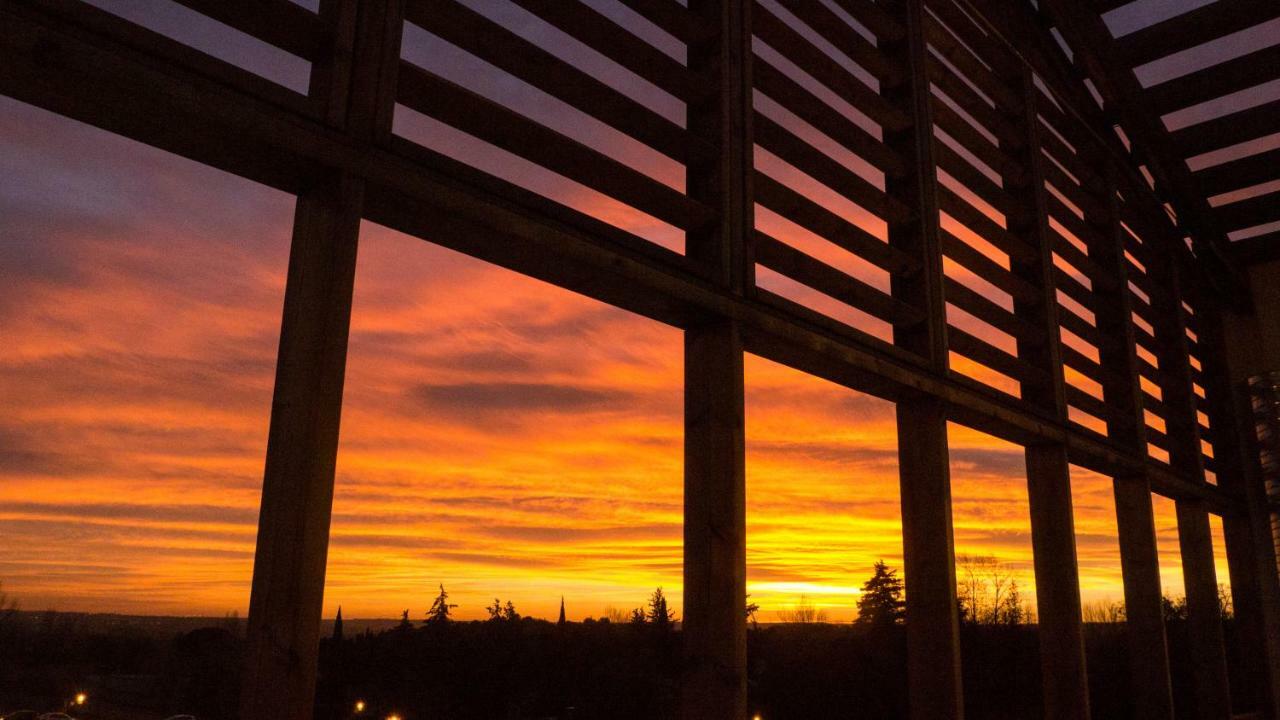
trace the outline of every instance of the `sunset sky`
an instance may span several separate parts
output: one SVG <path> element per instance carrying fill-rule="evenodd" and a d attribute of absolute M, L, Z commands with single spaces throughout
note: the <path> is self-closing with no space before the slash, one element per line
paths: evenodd
<path fill-rule="evenodd" d="M 27 609 L 211 615 L 246 611 L 293 203 L 288 195 L 0 97 L 0 583 Z M 495 595 L 529 615 L 553 616 L 563 594 L 571 619 L 639 606 L 654 587 L 664 586 L 680 614 L 682 466 L 682 342 L 677 330 L 366 222 L 361 233 L 325 605 L 350 617 L 422 616 L 441 582 L 464 618 L 480 617 Z M 749 591 L 768 622 L 805 595 L 837 621 L 854 617 L 857 590 L 878 558 L 902 566 L 893 405 L 749 355 L 747 381 Z M 951 439 L 957 553 L 996 556 L 1019 572 L 1018 583 L 1035 599 L 1021 448 L 953 425 Z M 454 152 L 677 250 L 683 242 L 672 228 L 507 156 L 471 147 L 475 142 L 402 110 L 396 132 Z M 1076 468 L 1072 476 L 1082 591 L 1086 602 L 1122 598 L 1110 480 Z M 566 127 L 674 186 L 683 185 L 683 168 L 497 80 L 488 91 Z M 872 282 L 886 281 L 775 215 L 760 212 L 760 227 Z M 486 76 L 438 41 L 407 36 L 405 55 L 485 86 Z M 1182 594 L 1172 502 L 1157 502 L 1162 578 L 1172 594 Z M 827 205 L 878 234 L 877 220 L 830 197 Z M 762 152 L 760 165 L 792 183 L 812 183 Z M 296 68 L 263 59 L 287 81 Z M 655 109 L 678 115 L 662 96 L 651 95 Z"/>

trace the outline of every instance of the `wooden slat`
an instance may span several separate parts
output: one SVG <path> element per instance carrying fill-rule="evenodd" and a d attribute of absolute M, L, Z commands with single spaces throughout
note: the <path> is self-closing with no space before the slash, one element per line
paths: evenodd
<path fill-rule="evenodd" d="M 753 132 L 755 142 L 774 155 L 849 198 L 862 207 L 889 221 L 907 221 L 910 217 L 910 210 L 898 200 L 889 196 L 882 190 L 845 165 L 804 141 L 767 116 L 756 111 L 753 118 Z"/>
<path fill-rule="evenodd" d="M 935 103 L 934 120 L 937 126 L 976 157 L 1002 176 L 1011 184 L 1021 184 L 1025 175 L 1025 169 L 1005 152 L 977 130 L 950 107 L 945 102 Z"/>
<path fill-rule="evenodd" d="M 1186 158 L 1259 138 L 1280 130 L 1280 99 L 1265 104 L 1212 119 L 1170 133 L 1174 148 Z"/>
<path fill-rule="evenodd" d="M 898 64 L 888 59 L 881 51 L 838 15 L 821 3 L 804 0 L 778 0 L 779 4 L 885 84 L 892 86 L 902 82 L 905 73 Z"/>
<path fill-rule="evenodd" d="M 654 24 L 673 37 L 687 44 L 712 36 L 715 30 L 701 26 L 687 9 L 674 0 L 618 0 L 623 4 Z"/>
<path fill-rule="evenodd" d="M 1042 374 L 1040 370 L 1034 368 L 1013 355 L 955 326 L 951 326 L 948 331 L 951 350 L 961 355 L 1018 381 L 1024 381 L 1037 377 Z"/>
<path fill-rule="evenodd" d="M 930 80 L 952 101 L 956 103 L 961 109 L 999 139 L 1002 145 L 1018 146 L 1020 141 L 1008 118 L 998 109 L 990 104 L 969 85 L 944 64 L 932 57 L 928 67 Z"/>
<path fill-rule="evenodd" d="M 433 75 L 407 62 L 401 62 L 399 101 L 406 106 L 424 113 L 510 152 L 535 162 L 639 209 L 675 226 L 686 229 L 706 222 L 712 215 L 710 209 L 634 169 L 451 82 Z"/>
<path fill-rule="evenodd" d="M 878 124 L 897 130 L 909 126 L 912 121 L 910 117 L 886 101 L 879 93 L 763 5 L 757 4 L 753 9 L 752 17 L 754 33 L 761 40 L 861 111 Z"/>
<path fill-rule="evenodd" d="M 761 232 L 756 231 L 756 260 L 762 265 L 840 301 L 896 325 L 910 325 L 921 321 L 924 315 L 917 309 L 860 280 L 826 264 Z"/>
<path fill-rule="evenodd" d="M 453 0 L 411 0 L 406 6 L 406 19 L 453 44 L 642 142 L 676 160 L 688 163 L 691 150 L 705 154 L 710 150 L 672 121 L 578 68 Z"/>
<path fill-rule="evenodd" d="M 1097 313 L 1097 300 L 1091 291 L 1072 275 L 1059 267 L 1054 267 L 1054 279 L 1055 287 L 1071 299 L 1091 312 Z"/>
<path fill-rule="evenodd" d="M 690 71 L 676 59 L 628 31 L 585 3 L 568 3 L 561 0 L 511 0 L 516 4 L 532 13 L 656 86 L 687 102 L 704 90 L 699 89 Z"/>
<path fill-rule="evenodd" d="M 939 203 L 940 209 L 982 238 L 1013 258 L 1028 259 L 1033 252 L 1031 248 L 947 187 L 943 186 L 939 188 Z"/>
<path fill-rule="evenodd" d="M 905 29 L 899 19 L 876 3 L 870 3 L 859 0 L 835 0 L 836 4 L 875 35 L 882 42 L 895 42 L 900 40 L 904 37 Z"/>
<path fill-rule="evenodd" d="M 287 0 L 175 0 L 181 4 L 231 27 L 307 60 L 315 61 L 319 58 L 325 34 L 324 27 L 317 15 Z"/>
<path fill-rule="evenodd" d="M 1039 328 L 1023 320 L 975 290 L 971 289 L 959 281 L 949 277 L 944 282 L 947 301 L 969 314 L 1021 341 L 1033 344 L 1044 344 L 1045 338 Z"/>
<path fill-rule="evenodd" d="M 1012 114 L 1020 112 L 1022 108 L 1021 101 L 1008 85 L 978 58 L 945 27 L 930 15 L 926 19 L 926 36 L 932 49 L 937 52 L 1001 108 Z"/>
<path fill-rule="evenodd" d="M 807 89 L 757 55 L 753 67 L 753 79 L 755 87 L 803 120 L 888 174 L 900 176 L 907 171 L 901 159 L 868 131 L 813 94 Z"/>
<path fill-rule="evenodd" d="M 1007 190 L 941 139 L 934 141 L 934 151 L 937 161 L 937 166 L 958 181 L 966 188 L 981 198 L 997 210 L 1005 214 L 1011 213 L 1016 203 Z"/>
<path fill-rule="evenodd" d="M 1119 58 L 1131 67 L 1139 66 L 1182 50 L 1196 46 L 1237 31 L 1246 29 L 1280 16 L 1280 5 L 1271 0 L 1220 0 L 1205 6 L 1177 15 L 1124 36 L 1117 41 Z"/>
<path fill-rule="evenodd" d="M 904 272 L 916 266 L 916 262 L 909 256 L 788 186 L 757 170 L 754 178 L 757 203 L 796 223 L 802 227 L 890 272 Z"/>
<path fill-rule="evenodd" d="M 944 229 L 942 233 L 941 242 L 942 250 L 946 256 L 993 285 L 1007 292 L 1017 300 L 1023 302 L 1038 302 L 1040 292 L 1033 286 L 1017 276 L 950 232 Z"/>
<path fill-rule="evenodd" d="M 1244 229 L 1273 222 L 1280 221 L 1280 190 L 1218 207 L 1215 211 L 1220 219 L 1222 227 L 1229 231 Z M 1280 166 L 1275 170 L 1280 176 Z"/>
<path fill-rule="evenodd" d="M 1155 113 L 1163 115 L 1274 80 L 1280 67 L 1280 45 L 1275 45 L 1190 73 L 1147 88 L 1144 94 L 1144 99 Z"/>

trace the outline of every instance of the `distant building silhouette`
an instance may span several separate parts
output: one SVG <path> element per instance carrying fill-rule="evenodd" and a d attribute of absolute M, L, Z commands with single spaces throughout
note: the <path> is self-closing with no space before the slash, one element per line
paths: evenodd
<path fill-rule="evenodd" d="M 558 625 L 564 625 L 566 622 L 566 616 L 564 598 L 562 595 L 561 599 L 559 615 L 558 620 Z"/>
<path fill-rule="evenodd" d="M 337 642 L 341 642 L 344 638 L 343 620 L 341 607 L 339 605 L 333 628 L 332 639 Z"/>

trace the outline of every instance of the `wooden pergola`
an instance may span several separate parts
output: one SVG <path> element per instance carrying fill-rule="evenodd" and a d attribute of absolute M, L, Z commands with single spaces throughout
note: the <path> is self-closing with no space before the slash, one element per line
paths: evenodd
<path fill-rule="evenodd" d="M 743 353 L 750 352 L 897 403 L 911 712 L 914 719 L 961 718 L 963 711 L 946 425 L 958 423 L 1025 446 L 1047 717 L 1089 717 L 1069 470 L 1072 464 L 1114 477 L 1135 709 L 1143 719 L 1173 715 L 1151 493 L 1176 500 L 1198 717 L 1228 718 L 1231 710 L 1209 515 L 1222 516 L 1242 652 L 1251 660 L 1236 695 L 1250 698 L 1259 717 L 1280 718 L 1280 587 L 1271 527 L 1278 506 L 1266 496 L 1247 378 L 1280 368 L 1280 229 L 1280 190 L 1213 207 L 1208 198 L 1277 180 L 1280 150 L 1267 149 L 1193 172 L 1185 158 L 1280 132 L 1277 100 L 1170 133 L 1161 115 L 1280 77 L 1277 45 L 1146 88 L 1133 68 L 1280 17 L 1277 0 L 1221 0 L 1115 39 L 1100 15 L 1125 3 L 1107 0 L 688 0 L 616 0 L 685 50 L 680 60 L 591 6 L 565 0 L 509 1 L 685 105 L 686 122 L 673 122 L 634 97 L 455 0 L 320 0 L 318 13 L 286 0 L 174 0 L 311 64 L 309 90 L 300 93 L 78 0 L 0 0 L 0 93 L 297 195 L 254 569 L 241 718 L 305 720 L 311 716 L 358 230 L 364 218 L 685 330 L 684 718 L 706 720 L 746 717 Z M 446 41 L 684 166 L 684 188 L 675 189 L 600 150 L 402 58 L 406 22 Z M 684 231 L 685 252 L 675 252 L 397 134 L 393 121 L 398 105 L 428 116 Z M 843 271 L 756 226 L 759 206 L 867 263 L 885 282 Z M 757 166 L 758 147 L 860 207 L 888 232 L 884 237 Z M 877 334 L 757 283 L 757 270 L 786 277 L 891 329 Z M 1011 391 L 963 369 L 976 364 L 1015 383 Z M 857 169 L 827 150 L 830 142 L 866 162 Z M 1229 234 L 1258 227 L 1258 236 L 1233 244 Z"/>

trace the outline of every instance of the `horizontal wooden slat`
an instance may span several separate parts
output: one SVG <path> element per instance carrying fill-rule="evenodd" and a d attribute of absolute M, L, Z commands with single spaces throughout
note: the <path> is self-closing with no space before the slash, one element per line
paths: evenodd
<path fill-rule="evenodd" d="M 857 255 L 890 272 L 902 272 L 916 268 L 919 264 L 908 255 L 786 185 L 757 170 L 754 176 L 756 202 L 831 242 Z"/>
<path fill-rule="evenodd" d="M 1182 50 L 1194 47 L 1234 32 L 1245 29 L 1280 16 L 1280 4 L 1272 0 L 1219 0 L 1214 3 L 1179 14 L 1121 37 L 1117 42 L 1118 58 L 1133 68 Z"/>
<path fill-rule="evenodd" d="M 759 264 L 858 309 L 898 326 L 909 326 L 920 322 L 925 317 L 921 311 L 856 278 L 828 265 L 761 232 L 756 231 L 755 257 Z"/>
<path fill-rule="evenodd" d="M 687 102 L 703 91 L 698 88 L 689 69 L 671 56 L 620 26 L 587 4 L 566 2 L 562 0 L 511 0 L 516 4 L 532 13 L 656 86 Z"/>
<path fill-rule="evenodd" d="M 1187 74 L 1148 88 L 1143 92 L 1143 104 L 1157 115 L 1163 115 L 1274 80 L 1280 68 L 1280 45 L 1273 45 L 1240 57 Z"/>
<path fill-rule="evenodd" d="M 980 211 L 949 188 L 939 185 L 938 193 L 940 209 L 991 244 L 1011 257 L 1023 262 L 1034 262 L 1038 257 L 1035 251 L 1021 240 Z"/>
<path fill-rule="evenodd" d="M 903 38 L 905 31 L 900 21 L 889 12 L 881 8 L 880 5 L 862 0 L 835 0 L 836 4 L 847 12 L 858 22 L 868 29 L 882 42 L 894 42 Z"/>
<path fill-rule="evenodd" d="M 997 106 L 1012 115 L 1019 113 L 1022 108 L 1021 99 L 996 74 L 979 59 L 944 26 L 931 15 L 925 14 L 925 35 L 930 46 L 986 95 L 992 99 Z"/>
<path fill-rule="evenodd" d="M 1066 396 L 1068 404 L 1102 420 L 1112 423 L 1121 420 L 1122 414 L 1117 412 L 1105 403 L 1083 390 L 1072 385 L 1068 382 L 1065 388 Z"/>
<path fill-rule="evenodd" d="M 1021 185 L 1025 176 L 1025 168 L 999 147 L 978 131 L 945 103 L 936 101 L 933 105 L 935 125 L 955 140 L 978 159 L 998 173 L 1011 185 Z"/>
<path fill-rule="evenodd" d="M 774 14 L 765 6 L 757 4 L 752 13 L 753 31 L 758 38 L 782 54 L 789 60 L 882 126 L 894 130 L 900 130 L 910 126 L 912 118 L 890 103 L 885 98 L 790 25 Z"/>
<path fill-rule="evenodd" d="M 999 139 L 1003 146 L 1017 147 L 1023 144 L 1022 139 L 1007 117 L 983 98 L 943 63 L 931 57 L 927 67 L 930 81 L 952 101 L 956 103 L 961 109 Z"/>
<path fill-rule="evenodd" d="M 700 159 L 710 156 L 710 148 L 679 126 L 653 110 L 580 69 L 453 0 L 411 0 L 406 7 L 406 19 L 451 43 L 644 143 L 680 162 L 690 162 L 692 149 Z"/>
<path fill-rule="evenodd" d="M 762 58 L 756 56 L 753 63 L 753 80 L 756 88 L 800 118 L 888 174 L 902 177 L 907 169 L 901 158 L 860 125 L 831 106 Z"/>
<path fill-rule="evenodd" d="M 620 162 L 456 84 L 427 72 L 407 62 L 402 62 L 399 72 L 398 101 L 405 105 L 503 149 L 537 163 L 632 206 L 663 221 L 684 229 L 701 226 L 714 216 L 710 209 L 679 192 Z"/>
<path fill-rule="evenodd" d="M 1017 203 L 1009 192 L 945 142 L 940 139 L 935 139 L 934 145 L 935 161 L 937 166 L 957 180 L 965 187 L 1001 213 L 1009 214 L 1017 207 Z"/>
<path fill-rule="evenodd" d="M 1062 291 L 1065 295 L 1091 312 L 1097 313 L 1096 298 L 1089 289 L 1073 276 L 1056 265 L 1053 269 L 1055 288 Z"/>
<path fill-rule="evenodd" d="M 1227 231 L 1232 231 L 1280 221 L 1280 191 L 1276 191 L 1243 200 L 1216 208 L 1214 212 L 1218 216 L 1221 227 Z M 1280 166 L 1275 170 L 1280 176 Z"/>
<path fill-rule="evenodd" d="M 176 0 L 181 4 L 222 23 L 302 58 L 313 61 L 318 59 L 326 33 L 321 20 L 317 15 L 287 0 Z"/>
<path fill-rule="evenodd" d="M 777 0 L 779 4 L 866 70 L 888 86 L 895 86 L 903 80 L 904 70 L 889 59 L 875 46 L 837 14 L 821 3 L 810 0 Z"/>
<path fill-rule="evenodd" d="M 889 221 L 906 222 L 912 215 L 909 208 L 846 166 L 798 137 L 763 113 L 755 112 L 753 119 L 753 133 L 755 142 L 768 151 L 822 183 L 846 196 L 862 207 Z"/>
<path fill-rule="evenodd" d="M 704 40 L 714 35 L 715 29 L 701 27 L 697 20 L 687 8 L 681 5 L 675 0 L 619 0 L 619 2 L 633 10 L 675 38 L 687 44 Z"/>
<path fill-rule="evenodd" d="M 1183 128 L 1171 133 L 1173 148 L 1187 158 L 1255 139 L 1280 131 L 1280 99 L 1271 102 Z"/>
<path fill-rule="evenodd" d="M 983 295 L 951 277 L 944 277 L 944 291 L 946 301 L 969 314 L 1021 341 L 1035 345 L 1042 345 L 1046 339 L 1038 327 L 1015 315 Z"/>
<path fill-rule="evenodd" d="M 1024 382 L 1043 377 L 1043 372 L 1009 353 L 955 326 L 948 326 L 949 349 L 959 354 L 1020 382 Z"/>
<path fill-rule="evenodd" d="M 1007 292 L 1019 302 L 1032 304 L 1040 302 L 1040 293 L 1033 285 L 992 260 L 984 254 L 945 229 L 941 230 L 941 245 L 944 255 L 993 285 Z"/>

